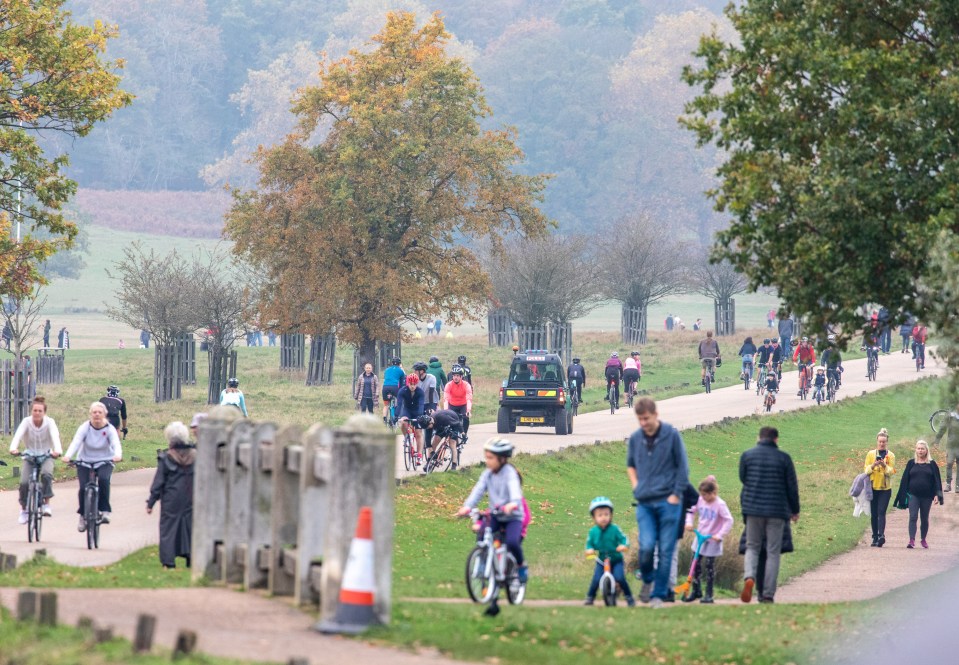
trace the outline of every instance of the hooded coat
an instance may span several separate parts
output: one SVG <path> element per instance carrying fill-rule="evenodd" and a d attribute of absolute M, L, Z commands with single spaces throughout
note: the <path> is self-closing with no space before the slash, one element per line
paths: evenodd
<path fill-rule="evenodd" d="M 166 450 L 158 454 L 157 469 L 151 488 L 147 506 L 152 509 L 158 500 L 162 503 L 159 527 L 160 540 L 159 545 L 160 562 L 165 566 L 174 567 L 176 557 L 180 556 L 189 558 L 191 554 L 193 504 L 194 464 L 180 465 L 171 458 Z"/>

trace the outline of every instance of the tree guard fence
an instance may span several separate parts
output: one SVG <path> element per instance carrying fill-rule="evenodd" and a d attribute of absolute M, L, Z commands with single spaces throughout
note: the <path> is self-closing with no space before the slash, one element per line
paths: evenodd
<path fill-rule="evenodd" d="M 223 349 L 209 352 L 209 380 L 207 404 L 218 404 L 221 392 L 227 387 L 228 379 L 237 377 L 237 350 Z"/>
<path fill-rule="evenodd" d="M 572 356 L 572 324 L 568 322 L 558 324 L 552 322 L 549 327 L 549 333 L 550 343 L 548 347 L 551 352 L 559 354 L 561 358 L 565 363 L 570 363 Z"/>
<path fill-rule="evenodd" d="M 335 357 L 336 337 L 334 333 L 329 333 L 325 335 L 312 335 L 311 340 L 309 362 L 306 379 L 306 386 L 329 385 L 333 380 L 333 370 Z"/>
<path fill-rule="evenodd" d="M 177 343 L 164 345 L 155 344 L 154 381 L 154 402 L 159 403 L 180 399 L 182 395 L 182 380 L 181 373 L 182 365 L 179 355 L 180 348 Z"/>
<path fill-rule="evenodd" d="M 729 298 L 727 299 L 718 299 L 714 300 L 715 317 L 715 328 L 716 336 L 727 336 L 735 334 L 735 299 Z"/>
<path fill-rule="evenodd" d="M 385 368 L 389 367 L 391 359 L 395 357 L 401 357 L 402 351 L 402 344 L 401 340 L 398 336 L 394 341 L 378 341 L 375 343 L 376 351 L 372 360 L 360 358 L 358 350 L 354 351 L 353 362 L 353 369 L 352 382 L 350 388 L 351 394 L 356 382 L 357 378 L 363 371 L 363 367 L 366 362 L 372 362 L 374 366 L 374 373 L 381 375 Z"/>
<path fill-rule="evenodd" d="M 32 374 L 32 368 L 28 368 L 25 360 L 6 359 L 0 362 L 0 411 L 0 434 L 12 435 L 22 420 L 31 414 L 31 402 L 36 393 L 36 387 Z"/>
<path fill-rule="evenodd" d="M 175 343 L 179 348 L 179 356 L 181 364 L 181 369 L 180 374 L 182 383 L 189 385 L 196 385 L 196 355 L 197 345 L 193 332 L 186 332 L 177 338 Z"/>
<path fill-rule="evenodd" d="M 280 370 L 285 371 L 292 371 L 305 369 L 305 335 L 300 333 L 283 333 L 280 337 Z"/>
<path fill-rule="evenodd" d="M 519 325 L 517 329 L 518 345 L 521 350 L 534 349 L 549 349 L 549 333 L 547 325 L 539 326 L 527 326 Z"/>
<path fill-rule="evenodd" d="M 508 347 L 514 343 L 514 339 L 513 322 L 508 312 L 505 308 L 499 308 L 488 311 L 488 330 L 489 346 Z"/>
<path fill-rule="evenodd" d="M 645 306 L 633 306 L 623 305 L 621 315 L 621 337 L 624 344 L 631 346 L 641 345 L 647 343 L 648 311 Z"/>
<path fill-rule="evenodd" d="M 64 383 L 65 377 L 65 350 L 58 348 L 43 348 L 38 350 L 35 365 L 35 372 L 36 382 L 43 385 L 60 384 Z"/>

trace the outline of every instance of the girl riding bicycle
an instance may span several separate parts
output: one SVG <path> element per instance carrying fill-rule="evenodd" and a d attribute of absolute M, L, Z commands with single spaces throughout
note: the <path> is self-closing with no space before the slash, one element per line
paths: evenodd
<path fill-rule="evenodd" d="M 77 461 L 93 464 L 104 462 L 119 462 L 122 458 L 122 447 L 117 431 L 107 420 L 107 410 L 105 405 L 99 401 L 91 404 L 89 410 L 90 420 L 79 426 L 69 447 L 63 457 L 64 462 L 68 462 L 75 457 Z M 113 468 L 112 464 L 106 463 L 96 469 L 99 486 L 98 508 L 103 522 L 108 524 L 110 516 L 110 482 Z M 77 472 L 79 483 L 79 517 L 78 531 L 83 531 L 87 528 L 84 513 L 84 491 L 92 470 L 78 465 Z"/>
<path fill-rule="evenodd" d="M 478 504 L 484 494 L 489 494 L 489 502 L 491 509 L 499 509 L 499 514 L 494 516 L 491 512 L 488 518 L 494 532 L 503 531 L 506 548 L 514 557 L 518 566 L 518 578 L 524 585 L 528 579 L 528 568 L 525 562 L 522 546 L 522 536 L 524 517 L 522 485 L 518 471 L 509 461 L 514 451 L 514 445 L 508 440 L 501 437 L 493 437 L 484 444 L 484 460 L 487 468 L 481 475 L 471 493 L 457 513 L 458 517 L 465 517 Z"/>

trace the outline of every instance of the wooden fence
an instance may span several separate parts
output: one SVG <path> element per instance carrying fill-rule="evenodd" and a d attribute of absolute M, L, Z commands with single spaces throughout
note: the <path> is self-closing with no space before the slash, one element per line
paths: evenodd
<path fill-rule="evenodd" d="M 180 362 L 180 371 L 181 383 L 188 385 L 196 385 L 196 358 L 197 344 L 193 332 L 184 332 L 175 342 L 178 347 L 178 355 Z"/>
<path fill-rule="evenodd" d="M 6 359 L 0 362 L 0 408 L 0 434 L 12 435 L 21 421 L 29 415 L 31 410 L 30 404 L 36 393 L 36 387 L 32 374 L 32 369 L 28 369 L 27 364 L 25 360 Z"/>
<path fill-rule="evenodd" d="M 631 346 L 635 346 L 645 344 L 647 340 L 648 316 L 647 307 L 632 307 L 623 305 L 621 316 L 621 337 L 624 344 Z"/>
<path fill-rule="evenodd" d="M 727 336 L 735 334 L 735 299 L 731 298 L 724 300 L 714 300 L 715 320 L 715 331 L 717 336 Z"/>
<path fill-rule="evenodd" d="M 60 384 L 64 383 L 65 377 L 65 350 L 58 348 L 42 348 L 38 350 L 35 365 L 35 375 L 37 383 L 43 385 Z"/>
<path fill-rule="evenodd" d="M 158 403 L 181 399 L 182 394 L 182 378 L 180 373 L 182 368 L 179 356 L 180 347 L 175 343 L 168 345 L 156 344 L 154 348 L 155 352 L 154 375 L 154 402 Z"/>
<path fill-rule="evenodd" d="M 322 620 L 334 617 L 341 582 L 360 507 L 371 506 L 373 514 L 375 613 L 381 623 L 389 622 L 391 603 L 395 439 L 378 420 L 368 415 L 355 415 L 342 427 L 334 430 L 316 424 L 306 432 L 295 426 L 280 428 L 269 422 L 255 422 L 242 418 L 235 409 L 215 407 L 200 426 L 197 451 L 192 549 L 192 579 L 206 578 L 220 583 L 241 584 L 243 589 L 267 589 L 273 596 L 292 596 L 297 604 L 320 604 Z"/>
<path fill-rule="evenodd" d="M 559 354 L 561 358 L 565 363 L 570 364 L 572 357 L 572 325 L 569 321 L 563 324 L 551 323 L 549 329 L 549 333 L 550 343 L 548 348 L 552 352 Z"/>
<path fill-rule="evenodd" d="M 221 392 L 227 387 L 228 379 L 237 377 L 237 350 L 220 349 L 208 352 L 209 363 L 208 404 L 218 404 Z"/>
<path fill-rule="evenodd" d="M 488 325 L 488 336 L 489 346 L 508 347 L 514 343 L 514 335 L 513 322 L 508 311 L 504 308 L 499 308 L 490 310 L 487 317 Z"/>

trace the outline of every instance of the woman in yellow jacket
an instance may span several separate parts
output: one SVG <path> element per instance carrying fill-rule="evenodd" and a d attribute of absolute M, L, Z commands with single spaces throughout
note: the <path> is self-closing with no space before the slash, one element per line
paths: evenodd
<path fill-rule="evenodd" d="M 892 481 L 891 477 L 895 474 L 895 456 L 888 448 L 888 433 L 886 428 L 881 428 L 877 435 L 876 449 L 870 451 L 865 458 L 864 472 L 870 476 L 873 494 L 870 505 L 871 515 L 872 539 L 871 545 L 875 547 L 882 547 L 885 542 L 884 532 L 886 523 L 886 514 L 891 497 Z"/>

